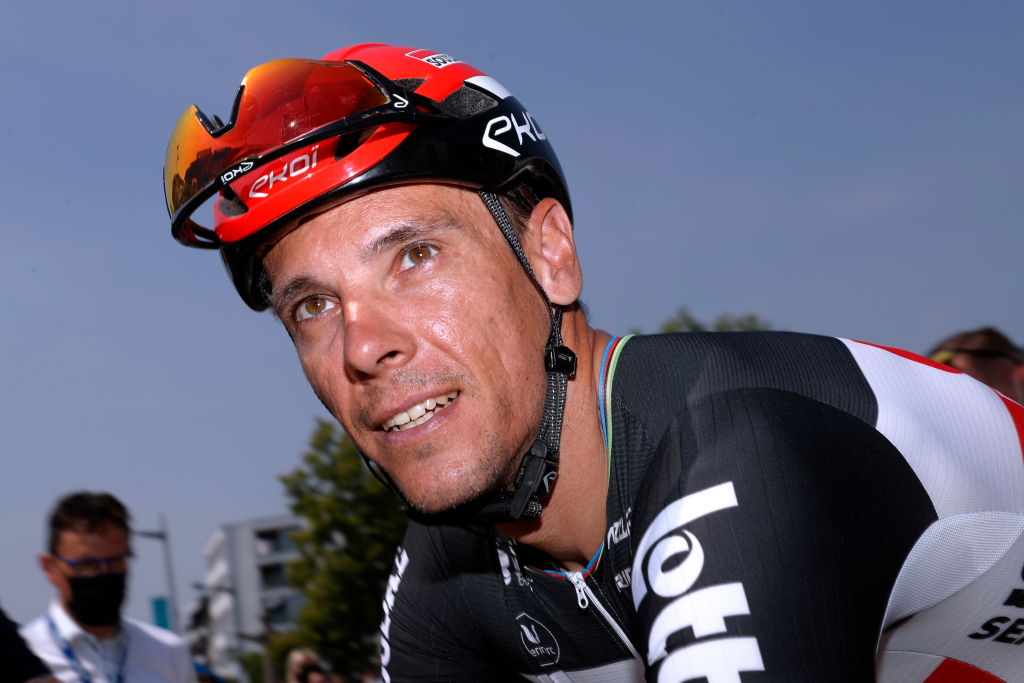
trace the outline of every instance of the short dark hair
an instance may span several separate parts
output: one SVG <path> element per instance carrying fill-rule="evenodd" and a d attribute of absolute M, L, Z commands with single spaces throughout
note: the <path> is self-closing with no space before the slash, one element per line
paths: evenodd
<path fill-rule="evenodd" d="M 112 525 L 129 533 L 130 515 L 124 504 L 111 494 L 103 492 L 78 491 L 67 495 L 58 501 L 50 516 L 49 525 L 49 553 L 55 553 L 61 531 L 71 531 L 89 533 L 98 531 L 107 525 Z"/>
<path fill-rule="evenodd" d="M 541 199 L 530 184 L 521 182 L 516 185 L 503 191 L 497 195 L 502 208 L 508 217 L 517 236 L 522 237 L 526 229 L 533 210 Z"/>

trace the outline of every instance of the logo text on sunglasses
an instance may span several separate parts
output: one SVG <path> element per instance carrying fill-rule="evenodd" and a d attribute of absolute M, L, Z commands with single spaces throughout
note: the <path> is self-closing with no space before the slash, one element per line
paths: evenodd
<path fill-rule="evenodd" d="M 253 168 L 255 162 L 249 161 L 244 161 L 234 168 L 229 170 L 221 175 L 221 179 L 222 183 L 227 184 L 239 176 L 247 172 Z"/>
<path fill-rule="evenodd" d="M 317 163 L 317 150 L 319 145 L 314 145 L 310 152 L 301 155 L 284 164 L 278 173 L 271 171 L 255 180 L 249 190 L 248 196 L 254 198 L 267 197 L 270 190 L 272 190 L 275 182 L 281 182 L 304 174 L 316 167 Z M 265 184 L 267 192 L 259 191 Z"/>
<path fill-rule="evenodd" d="M 522 124 L 517 120 L 514 112 L 508 115 L 501 115 L 491 119 L 486 124 L 482 139 L 483 146 L 517 157 L 520 156 L 520 152 L 506 144 L 497 140 L 495 136 L 501 136 L 513 131 L 516 135 L 519 147 L 522 147 L 524 136 L 528 137 L 535 142 L 546 139 L 546 137 L 533 120 L 529 113 L 522 110 Z"/>

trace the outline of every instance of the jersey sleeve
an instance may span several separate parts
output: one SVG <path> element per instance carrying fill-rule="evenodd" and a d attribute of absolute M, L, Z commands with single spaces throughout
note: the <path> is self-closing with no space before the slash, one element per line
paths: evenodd
<path fill-rule="evenodd" d="M 637 622 L 634 629 L 651 681 L 774 682 L 873 680 L 875 647 L 889 592 L 902 563 L 918 537 L 937 515 L 915 474 L 894 446 L 870 425 L 844 411 L 789 391 L 736 388 L 705 395 L 669 424 L 651 462 L 634 509 L 634 555 L 632 593 Z"/>

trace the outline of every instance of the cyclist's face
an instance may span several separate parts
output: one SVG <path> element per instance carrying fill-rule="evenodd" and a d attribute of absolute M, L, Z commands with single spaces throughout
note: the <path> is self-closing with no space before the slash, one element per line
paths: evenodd
<path fill-rule="evenodd" d="M 367 456 L 388 471 L 413 505 L 424 511 L 439 511 L 509 481 L 518 455 L 529 447 L 539 421 L 546 382 L 541 355 L 548 332 L 548 317 L 542 298 L 512 254 L 489 212 L 474 192 L 441 185 L 414 185 L 373 192 L 315 217 L 280 241 L 269 253 L 265 265 L 273 286 L 272 305 L 288 330 L 313 389 Z M 539 238 L 528 232 L 523 242 L 529 259 L 538 258 Z"/>

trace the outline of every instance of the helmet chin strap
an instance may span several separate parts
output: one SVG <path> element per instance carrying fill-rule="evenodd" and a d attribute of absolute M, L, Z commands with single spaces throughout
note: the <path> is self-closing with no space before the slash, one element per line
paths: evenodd
<path fill-rule="evenodd" d="M 535 442 L 524 455 L 513 483 L 513 492 L 499 492 L 479 510 L 479 516 L 491 522 L 514 521 L 527 521 L 537 518 L 541 513 L 544 501 L 550 493 L 558 470 L 560 436 L 567 391 L 567 382 L 576 372 L 576 357 L 572 350 L 563 345 L 561 334 L 562 307 L 552 304 L 529 263 L 511 222 L 495 194 L 487 191 L 479 191 L 480 196 L 491 213 L 517 258 L 542 295 L 550 315 L 551 324 L 544 355 L 547 378 L 547 387 L 543 411 Z"/>

